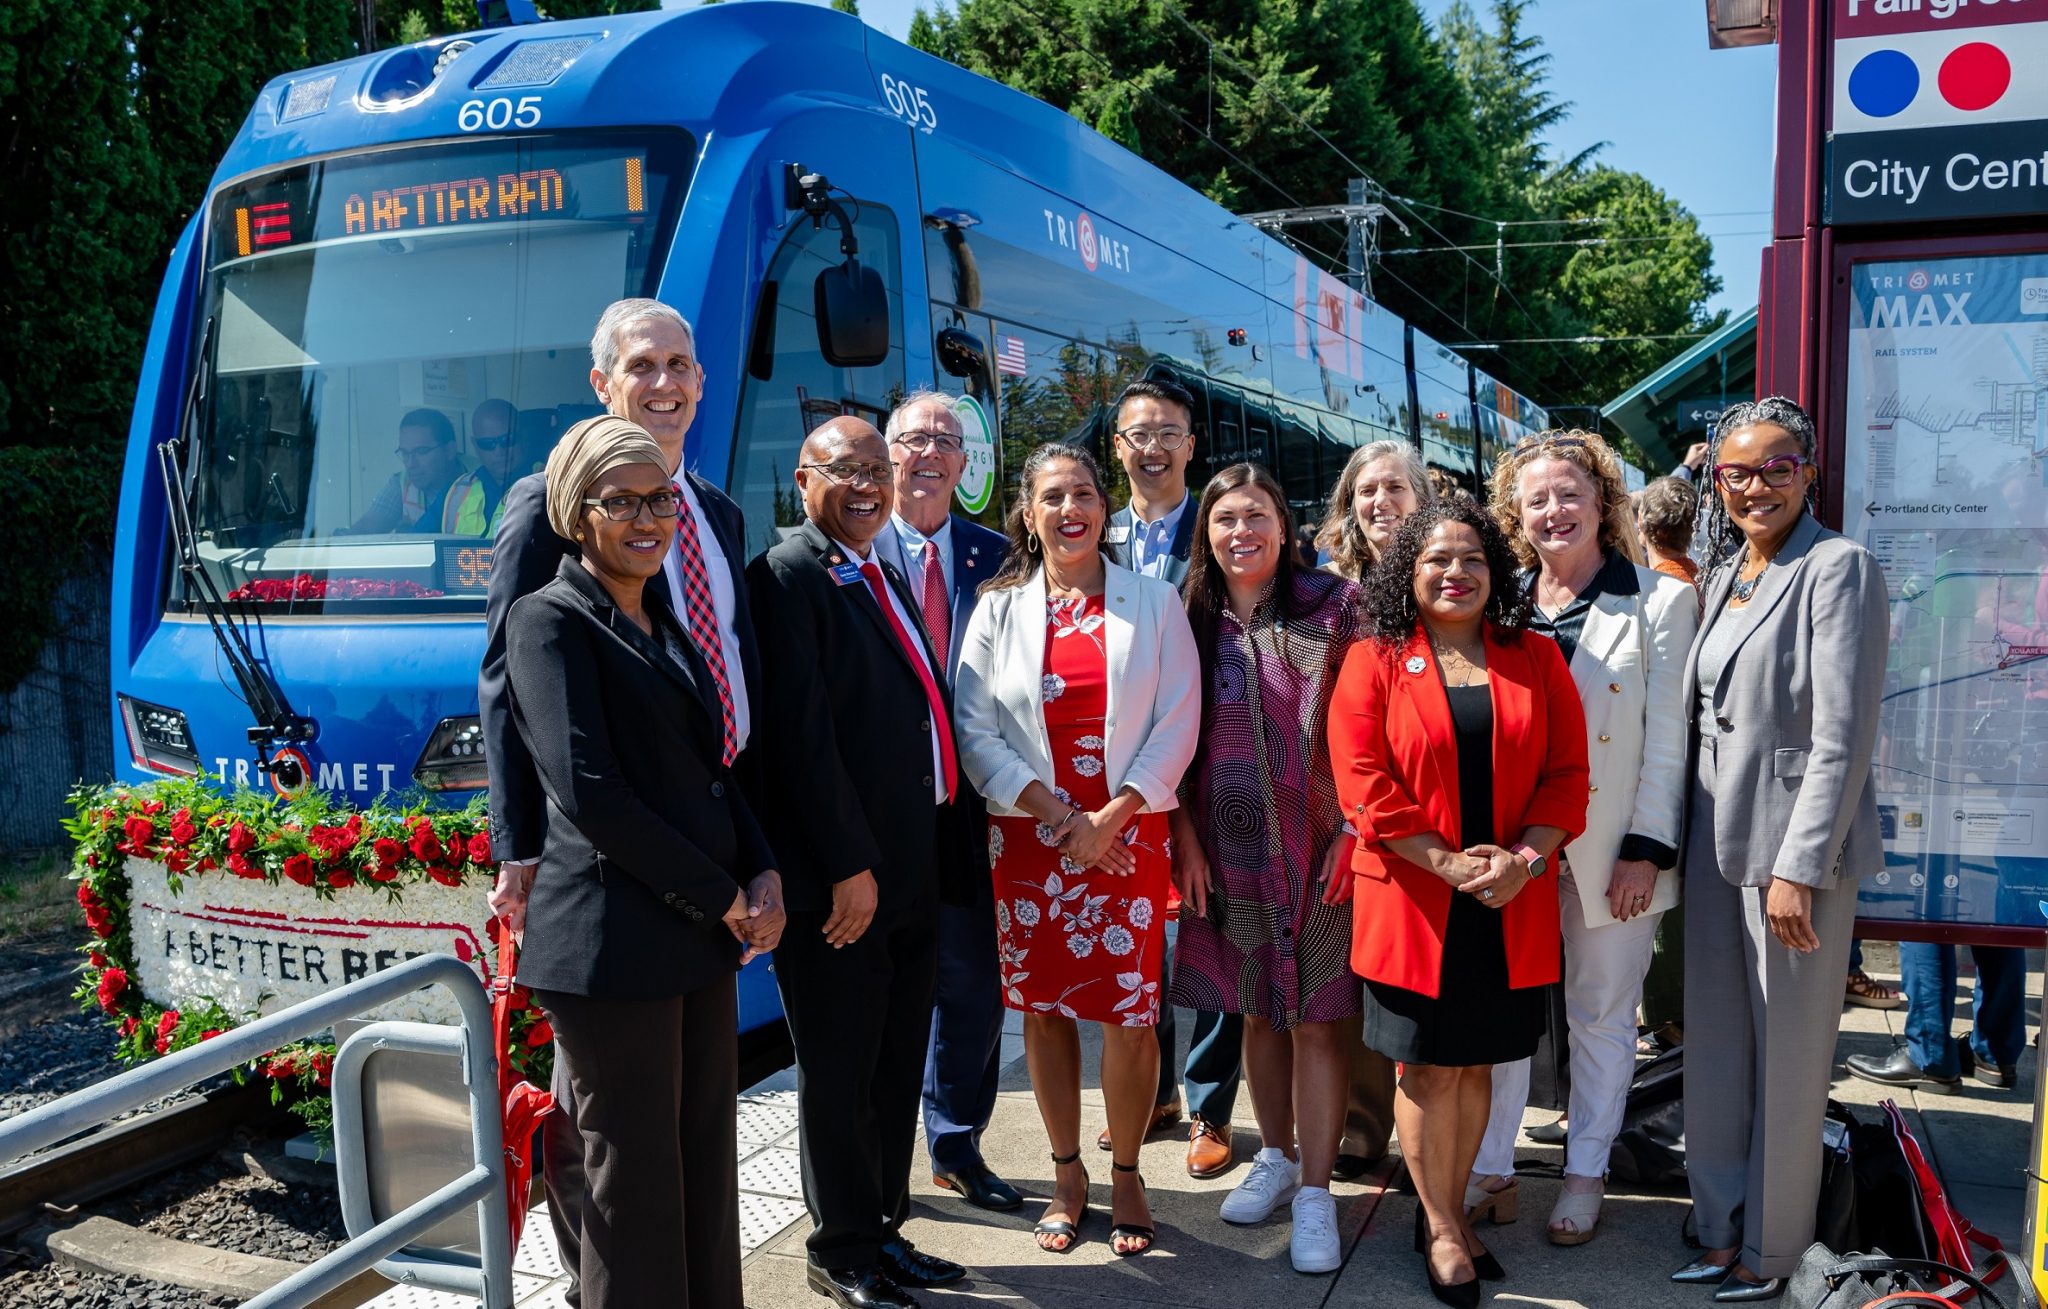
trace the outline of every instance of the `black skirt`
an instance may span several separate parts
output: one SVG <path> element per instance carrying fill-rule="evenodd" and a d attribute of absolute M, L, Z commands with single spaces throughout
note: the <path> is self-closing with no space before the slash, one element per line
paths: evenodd
<path fill-rule="evenodd" d="M 1432 997 L 1400 987 L 1368 980 L 1365 984 L 1364 1044 L 1400 1062 L 1447 1066 L 1474 1066 L 1514 1061 L 1532 1055 L 1545 1026 L 1545 987 L 1510 988 L 1501 912 L 1466 894 L 1453 894 L 1447 923 L 1438 995 Z M 1462 838 L 1467 847 L 1494 841 L 1492 822 L 1492 708 L 1488 685 L 1446 688 L 1457 740 Z M 1550 888 L 1537 885 L 1523 893 L 1543 893 Z"/>

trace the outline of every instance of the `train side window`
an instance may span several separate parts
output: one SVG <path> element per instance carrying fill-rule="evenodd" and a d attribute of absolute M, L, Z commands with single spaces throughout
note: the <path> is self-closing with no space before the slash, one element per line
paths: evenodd
<path fill-rule="evenodd" d="M 727 486 L 747 517 L 749 554 L 774 546 L 803 521 L 803 508 L 792 478 L 803 439 L 820 424 L 838 415 L 857 415 L 881 427 L 905 388 L 901 251 L 895 214 L 882 204 L 863 200 L 854 222 L 863 264 L 878 270 L 889 293 L 890 351 L 883 364 L 861 368 L 833 367 L 820 354 L 813 298 L 808 294 L 773 294 L 772 287 L 811 287 L 820 271 L 841 261 L 838 230 L 830 223 L 819 229 L 802 219 L 793 224 L 765 277 L 738 415 Z"/>

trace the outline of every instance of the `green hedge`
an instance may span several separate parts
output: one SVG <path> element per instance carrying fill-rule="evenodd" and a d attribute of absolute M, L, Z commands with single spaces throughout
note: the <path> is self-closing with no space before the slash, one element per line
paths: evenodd
<path fill-rule="evenodd" d="M 34 668 L 54 622 L 53 599 L 59 584 L 86 559 L 109 552 L 122 465 L 116 449 L 98 445 L 74 448 L 0 447 L 0 559 L 7 560 L 0 577 L 0 695 L 9 692 Z"/>

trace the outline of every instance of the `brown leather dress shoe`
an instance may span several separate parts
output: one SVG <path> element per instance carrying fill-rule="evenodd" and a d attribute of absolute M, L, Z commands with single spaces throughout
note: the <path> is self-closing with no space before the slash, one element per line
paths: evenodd
<path fill-rule="evenodd" d="M 1228 1170 L 1233 1163 L 1232 1140 L 1232 1128 L 1228 1125 L 1216 1126 L 1197 1115 L 1192 1117 L 1186 1163 L 1187 1171 L 1192 1178 L 1201 1179 L 1215 1177 Z"/>
<path fill-rule="evenodd" d="M 1180 1122 L 1182 1111 L 1181 1101 L 1177 1098 L 1166 1103 L 1157 1105 L 1146 1129 L 1146 1140 Z M 1105 1128 L 1098 1136 L 1096 1144 L 1103 1152 L 1113 1149 L 1109 1130 Z"/>

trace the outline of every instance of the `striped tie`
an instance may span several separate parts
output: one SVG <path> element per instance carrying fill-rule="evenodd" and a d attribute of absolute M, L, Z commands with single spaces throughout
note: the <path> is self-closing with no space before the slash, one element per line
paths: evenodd
<path fill-rule="evenodd" d="M 951 605 L 935 543 L 927 539 L 921 556 L 923 573 L 921 599 L 922 614 L 935 655 L 943 666 L 948 660 L 950 648 Z"/>
<path fill-rule="evenodd" d="M 682 576 L 689 635 L 709 669 L 719 696 L 723 730 L 722 765 L 730 767 L 737 755 L 737 728 L 735 704 L 726 667 L 716 612 L 705 569 L 697 523 L 688 498 L 679 495 L 677 557 Z"/>

